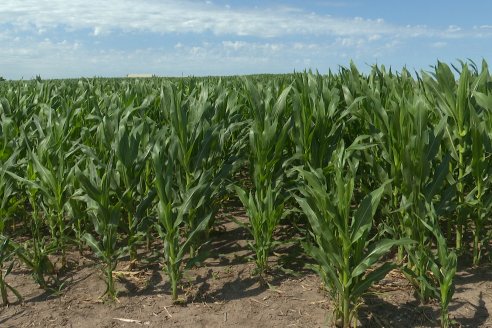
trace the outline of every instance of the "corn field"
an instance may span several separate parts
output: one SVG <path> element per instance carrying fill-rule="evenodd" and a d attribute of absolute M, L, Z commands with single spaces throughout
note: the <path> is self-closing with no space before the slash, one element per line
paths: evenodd
<path fill-rule="evenodd" d="M 365 293 L 391 270 L 399 269 L 412 284 L 420 302 L 437 301 L 441 308 L 440 326 L 453 326 L 447 309 L 454 293 L 454 278 L 459 261 L 470 257 L 474 266 L 489 263 L 491 232 L 492 79 L 485 61 L 479 67 L 473 62 L 452 66 L 440 62 L 429 72 L 412 73 L 405 69 L 398 73 L 375 65 L 368 74 L 361 74 L 354 65 L 326 75 L 309 72 L 280 75 L 168 79 L 107 79 L 0 81 L 0 289 L 3 305 L 23 297 L 8 282 L 15 262 L 27 267 L 38 285 L 50 292 L 61 287 L 52 259 L 55 254 L 65 266 L 72 252 L 90 253 L 98 260 L 107 289 L 100 293 L 109 301 L 117 299 L 117 287 L 113 272 L 122 258 L 128 258 L 133 265 L 142 260 L 139 250 L 152 248 L 169 280 L 171 300 L 181 303 L 183 272 L 205 260 L 211 232 L 220 222 L 219 211 L 227 200 L 238 199 L 249 219 L 241 223 L 248 229 L 258 278 L 265 282 L 273 272 L 269 258 L 284 240 L 276 235 L 279 225 L 295 225 L 303 251 L 313 260 L 308 266 L 319 274 L 334 305 L 334 322 L 341 327 L 357 326 L 357 310 Z"/>

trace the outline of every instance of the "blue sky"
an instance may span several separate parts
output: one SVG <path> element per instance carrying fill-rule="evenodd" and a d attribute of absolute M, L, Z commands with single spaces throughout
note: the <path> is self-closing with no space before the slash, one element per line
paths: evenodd
<path fill-rule="evenodd" d="M 322 73 L 347 65 L 353 59 L 363 71 L 375 63 L 400 69 L 404 65 L 412 70 L 429 69 L 438 59 L 450 63 L 469 58 L 479 63 L 483 58 L 492 62 L 492 1 L 477 0 L 459 1 L 430 0 L 398 1 L 380 0 L 368 1 L 292 1 L 186 0 L 178 1 L 160 0 L 120 1 L 90 0 L 1 0 L 0 5 L 0 75 L 9 79 L 29 79 L 37 75 L 48 78 L 107 76 L 124 76 L 129 73 L 149 73 L 168 76 L 249 74 L 256 73 L 283 73 L 308 69 L 318 70 Z"/>

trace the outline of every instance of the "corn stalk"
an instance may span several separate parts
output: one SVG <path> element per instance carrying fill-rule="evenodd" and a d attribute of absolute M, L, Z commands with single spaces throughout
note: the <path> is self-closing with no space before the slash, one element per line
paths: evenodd
<path fill-rule="evenodd" d="M 284 117 L 287 105 L 287 97 L 291 90 L 290 86 L 285 88 L 277 98 L 272 89 L 267 89 L 263 97 L 257 88 L 247 79 L 245 84 L 248 95 L 248 101 L 253 119 L 249 134 L 249 155 L 250 175 L 253 182 L 254 189 L 249 192 L 238 186 L 234 188 L 247 212 L 249 220 L 249 228 L 254 240 L 251 246 L 255 252 L 257 270 L 260 275 L 265 273 L 268 268 L 268 260 L 273 244 L 273 234 L 280 220 L 285 214 L 284 206 L 288 197 L 284 186 L 285 170 L 283 166 L 286 158 L 285 149 L 291 122 Z"/>
<path fill-rule="evenodd" d="M 335 313 L 335 318 L 341 321 L 341 327 L 356 326 L 357 318 L 356 311 L 361 297 L 372 284 L 383 278 L 391 269 L 396 268 L 395 264 L 387 263 L 376 265 L 384 255 L 388 253 L 393 246 L 411 244 L 411 239 L 401 239 L 397 240 L 385 239 L 373 242 L 370 234 L 373 224 L 373 219 L 377 208 L 384 191 L 386 184 L 367 195 L 362 201 L 357 210 L 353 210 L 353 196 L 358 162 L 356 158 L 352 156 L 353 148 L 345 148 L 342 142 L 333 155 L 331 169 L 329 173 L 320 169 L 298 170 L 303 182 L 299 189 L 301 196 L 296 196 L 297 201 L 308 219 L 312 230 L 313 244 L 309 243 L 304 244 L 306 251 L 319 264 L 313 268 L 319 273 L 336 304 Z"/>

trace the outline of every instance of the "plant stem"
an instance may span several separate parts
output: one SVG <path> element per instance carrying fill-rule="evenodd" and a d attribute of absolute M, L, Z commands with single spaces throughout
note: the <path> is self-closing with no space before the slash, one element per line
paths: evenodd
<path fill-rule="evenodd" d="M 136 260 L 137 256 L 137 252 L 135 243 L 134 238 L 134 232 L 132 226 L 133 216 L 131 212 L 129 212 L 128 215 L 127 219 L 128 223 L 128 245 L 129 249 L 130 261 L 132 263 Z"/>
<path fill-rule="evenodd" d="M 473 232 L 474 236 L 473 245 L 473 265 L 478 265 L 479 261 L 480 261 L 481 249 L 480 237 L 482 228 L 482 224 L 481 211 L 480 204 L 479 207 L 477 211 L 477 218 L 474 231 Z"/>
<path fill-rule="evenodd" d="M 116 297 L 116 291 L 115 291 L 113 275 L 112 264 L 108 264 L 106 272 L 107 276 L 108 292 L 109 296 L 113 301 Z"/>
<path fill-rule="evenodd" d="M 6 285 L 3 278 L 3 272 L 0 268 L 0 291 L 2 299 L 2 302 L 4 306 L 8 305 L 7 290 Z"/>
<path fill-rule="evenodd" d="M 343 327 L 346 328 L 350 327 L 350 289 L 348 285 L 349 280 L 350 268 L 350 245 L 345 240 L 343 243 L 344 264 L 342 281 L 343 283 L 343 298 L 342 302 L 343 323 Z M 346 225 L 346 229 L 348 229 L 348 216 L 345 221 Z"/>
<path fill-rule="evenodd" d="M 177 280 L 176 273 L 173 271 L 172 270 L 171 278 L 172 296 L 172 300 L 175 301 L 176 301 L 178 297 L 177 288 Z"/>
<path fill-rule="evenodd" d="M 59 241 L 59 245 L 62 255 L 62 266 L 65 266 L 66 264 L 65 244 L 64 243 L 64 229 L 65 231 L 63 216 L 63 212 L 62 208 L 59 207 L 57 211 L 57 215 L 59 232 L 59 236 L 58 241 Z"/>
<path fill-rule="evenodd" d="M 459 150 L 459 171 L 457 188 L 458 190 L 458 204 L 463 204 L 464 202 L 463 190 L 464 186 L 462 181 L 465 174 L 464 169 L 464 160 L 463 153 L 464 151 L 463 138 L 460 138 L 459 147 L 458 152 Z M 458 215 L 457 219 L 456 232 L 456 249 L 457 251 L 461 250 L 462 246 L 462 238 L 464 231 L 464 221 L 462 217 L 463 213 L 458 207 L 457 213 Z"/>

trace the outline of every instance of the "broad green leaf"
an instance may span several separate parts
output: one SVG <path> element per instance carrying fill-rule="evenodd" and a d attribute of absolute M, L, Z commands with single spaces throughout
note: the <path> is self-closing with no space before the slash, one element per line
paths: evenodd
<path fill-rule="evenodd" d="M 411 239 L 407 238 L 397 240 L 385 239 L 380 240 L 370 247 L 367 254 L 363 260 L 353 269 L 351 275 L 353 279 L 364 273 L 369 268 L 379 261 L 383 255 L 387 254 L 392 247 L 397 246 L 401 246 L 408 245 L 414 243 Z"/>
<path fill-rule="evenodd" d="M 358 242 L 360 238 L 370 230 L 372 226 L 372 221 L 386 186 L 391 181 L 387 181 L 381 186 L 379 188 L 372 192 L 363 199 L 359 207 L 355 213 L 352 221 L 351 228 L 351 244 Z"/>

